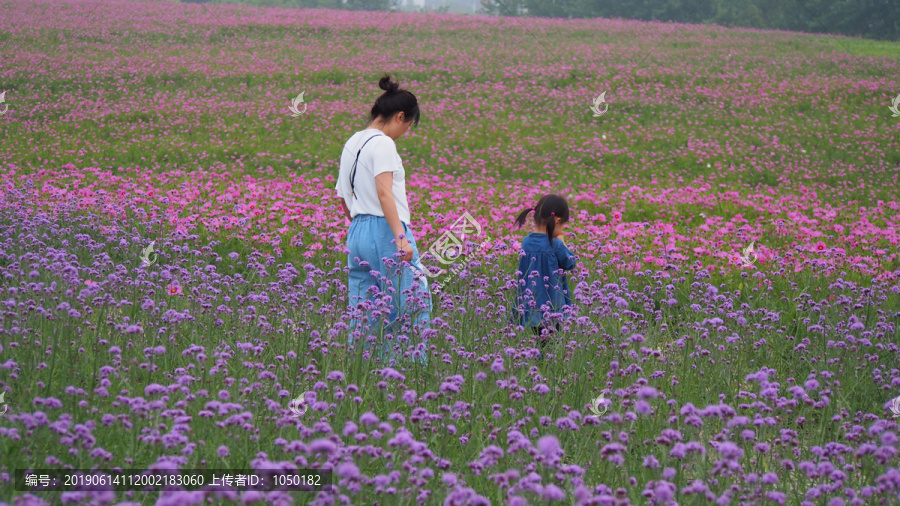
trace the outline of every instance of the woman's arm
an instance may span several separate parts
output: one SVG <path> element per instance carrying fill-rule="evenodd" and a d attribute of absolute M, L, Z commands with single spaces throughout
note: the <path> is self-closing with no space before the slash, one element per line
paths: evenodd
<path fill-rule="evenodd" d="M 398 250 L 404 250 L 408 254 L 403 258 L 408 261 L 412 261 L 412 249 L 407 239 L 401 240 L 399 236 L 404 233 L 404 229 L 399 217 L 395 201 L 391 190 L 393 182 L 393 172 L 384 172 L 375 177 L 378 197 L 382 208 L 383 213 L 397 241 Z"/>
<path fill-rule="evenodd" d="M 348 208 L 344 199 L 339 197 L 340 202 L 342 207 L 344 211 L 344 213 L 347 218 L 347 219 L 352 221 L 351 214 Z"/>

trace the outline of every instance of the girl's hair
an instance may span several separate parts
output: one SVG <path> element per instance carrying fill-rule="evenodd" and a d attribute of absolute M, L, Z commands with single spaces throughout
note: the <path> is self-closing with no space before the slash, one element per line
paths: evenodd
<path fill-rule="evenodd" d="M 401 90 L 398 83 L 392 80 L 387 73 L 379 80 L 379 87 L 385 91 L 376 101 L 371 110 L 370 122 L 376 120 L 379 116 L 383 117 L 385 121 L 390 120 L 396 113 L 403 112 L 408 122 L 414 121 L 416 126 L 418 125 L 420 113 L 416 97 L 410 92 L 406 90 Z"/>
<path fill-rule="evenodd" d="M 534 222 L 536 226 L 546 226 L 547 232 L 551 245 L 556 224 L 554 218 L 560 218 L 564 224 L 569 221 L 569 207 L 565 198 L 559 195 L 553 194 L 543 196 L 538 201 L 534 207 L 526 209 L 519 214 L 515 221 L 518 227 L 524 226 L 528 214 L 532 211 L 535 211 Z"/>

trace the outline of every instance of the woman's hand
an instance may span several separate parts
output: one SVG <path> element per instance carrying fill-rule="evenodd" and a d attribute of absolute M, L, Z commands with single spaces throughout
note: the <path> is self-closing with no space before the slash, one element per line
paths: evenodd
<path fill-rule="evenodd" d="M 408 262 L 412 262 L 413 256 L 413 250 L 411 245 L 406 239 L 402 239 L 397 242 L 400 246 L 398 248 L 398 252 L 404 252 L 404 256 L 400 259 Z"/>

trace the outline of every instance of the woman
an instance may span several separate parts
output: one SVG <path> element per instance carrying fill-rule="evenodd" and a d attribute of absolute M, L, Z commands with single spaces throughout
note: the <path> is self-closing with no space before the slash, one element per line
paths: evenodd
<path fill-rule="evenodd" d="M 358 310 L 351 319 L 351 346 L 356 333 L 363 339 L 373 334 L 380 339 L 386 334 L 396 336 L 416 325 L 420 331 L 428 327 L 432 308 L 430 292 L 410 225 L 410 214 L 405 187 L 405 172 L 394 142 L 405 133 L 413 121 L 418 124 L 420 113 L 415 96 L 385 75 L 378 83 L 384 92 L 375 102 L 367 128 L 356 133 L 345 143 L 336 190 L 345 214 L 351 221 L 347 239 L 349 275 L 348 294 L 351 311 Z M 379 343 L 376 354 L 386 363 L 400 358 L 408 345 L 394 339 Z M 412 355 L 413 360 L 427 363 L 427 340 L 423 340 Z M 374 314 L 371 308 L 379 306 L 379 298 L 387 305 Z M 399 353 L 391 349 L 401 343 Z M 367 341 L 363 348 L 369 349 L 372 345 Z M 372 304 L 360 307 L 367 300 Z M 386 323 L 381 320 L 387 314 Z"/>

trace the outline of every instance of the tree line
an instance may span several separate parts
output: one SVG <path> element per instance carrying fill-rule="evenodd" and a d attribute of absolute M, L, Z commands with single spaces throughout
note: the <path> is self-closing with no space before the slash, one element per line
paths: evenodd
<path fill-rule="evenodd" d="M 481 0 L 481 14 L 506 16 L 531 16 L 557 18 L 591 18 L 595 17 L 666 21 L 697 24 L 712 23 L 724 26 L 795 31 L 810 33 L 830 33 L 881 40 L 900 41 L 900 0 L 628 0 Z M 399 8 L 399 0 L 238 0 L 215 0 L 215 3 L 239 3 L 258 6 L 329 8 L 356 10 L 388 10 Z M 187 3 L 203 3 L 208 0 L 181 0 Z"/>
<path fill-rule="evenodd" d="M 485 13 L 510 16 L 526 13 L 533 16 L 579 18 L 597 17 L 667 21 L 686 23 L 713 23 L 721 25 L 765 29 L 775 29 L 813 33 L 833 33 L 881 40 L 900 41 L 900 1 L 896 0 L 631 0 L 626 2 L 609 0 L 481 0 Z"/>

